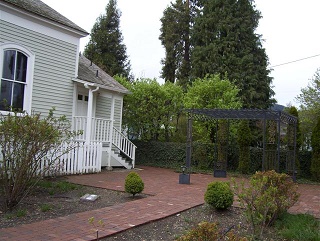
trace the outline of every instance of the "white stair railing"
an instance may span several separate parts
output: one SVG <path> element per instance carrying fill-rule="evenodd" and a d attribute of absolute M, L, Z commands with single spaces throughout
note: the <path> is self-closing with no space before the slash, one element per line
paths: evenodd
<path fill-rule="evenodd" d="M 112 121 L 109 119 L 98 118 L 92 117 L 91 135 L 90 142 L 95 142 L 110 143 L 121 151 L 125 155 L 132 160 L 132 165 L 134 169 L 135 162 L 135 154 L 136 146 L 124 135 L 118 130 L 114 126 L 111 133 Z M 85 142 L 87 133 L 87 116 L 73 116 L 73 130 L 77 132 L 82 131 L 82 134 L 77 135 L 75 138 L 76 141 L 81 141 Z"/>
<path fill-rule="evenodd" d="M 135 161 L 135 154 L 136 146 L 124 135 L 118 130 L 115 128 L 113 128 L 112 144 L 128 157 L 132 160 L 132 166 L 134 169 Z"/>

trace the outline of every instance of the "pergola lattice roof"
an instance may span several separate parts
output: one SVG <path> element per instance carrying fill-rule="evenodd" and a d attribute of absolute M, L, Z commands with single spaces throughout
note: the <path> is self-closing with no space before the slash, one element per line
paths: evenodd
<path fill-rule="evenodd" d="M 273 120 L 280 121 L 287 124 L 297 124 L 297 118 L 287 113 L 280 111 L 269 110 L 253 109 L 185 109 L 194 119 L 204 121 L 208 121 L 218 119 L 239 119 L 262 120 Z"/>

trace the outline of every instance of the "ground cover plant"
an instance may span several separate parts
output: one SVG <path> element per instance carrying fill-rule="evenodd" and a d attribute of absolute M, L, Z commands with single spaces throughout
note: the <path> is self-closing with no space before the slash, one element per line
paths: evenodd
<path fill-rule="evenodd" d="M 315 219 L 314 217 L 308 214 L 299 214 L 295 215 L 287 213 L 285 213 L 276 221 L 275 226 L 277 230 L 279 230 L 280 235 L 287 240 L 292 240 L 307 241 L 311 240 L 318 241 L 320 240 L 320 220 Z"/>

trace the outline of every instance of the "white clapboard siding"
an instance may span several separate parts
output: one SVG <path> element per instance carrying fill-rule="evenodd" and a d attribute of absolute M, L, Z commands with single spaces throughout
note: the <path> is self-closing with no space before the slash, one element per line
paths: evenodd
<path fill-rule="evenodd" d="M 115 99 L 114 112 L 114 126 L 116 129 L 121 131 L 122 119 L 122 99 Z"/>
<path fill-rule="evenodd" d="M 0 43 L 8 42 L 19 44 L 29 49 L 35 54 L 34 74 L 33 78 L 32 109 L 45 114 L 53 107 L 57 108 L 55 114 L 58 116 L 65 115 L 70 121 L 72 116 L 73 94 L 73 85 L 72 80 L 75 76 L 77 49 L 77 45 L 66 42 L 13 24 L 2 20 L 0 20 L 0 27 L 1 31 L 0 38 Z"/>

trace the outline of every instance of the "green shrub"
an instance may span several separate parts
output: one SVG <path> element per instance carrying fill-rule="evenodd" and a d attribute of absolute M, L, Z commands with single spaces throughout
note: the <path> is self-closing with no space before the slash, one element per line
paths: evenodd
<path fill-rule="evenodd" d="M 126 192 L 131 194 L 134 196 L 136 195 L 134 194 L 140 193 L 142 192 L 144 188 L 144 184 L 140 176 L 135 172 L 130 172 L 127 176 L 125 180 L 125 190 Z"/>
<path fill-rule="evenodd" d="M 197 227 L 188 232 L 187 234 L 177 239 L 177 241 L 212 241 L 221 240 L 240 241 L 244 241 L 248 239 L 239 237 L 231 231 L 226 234 L 219 229 L 218 223 L 200 222 Z"/>
<path fill-rule="evenodd" d="M 319 181 L 320 181 L 320 167 L 319 169 L 320 163 L 320 119 L 319 117 L 317 124 L 313 130 L 312 133 L 311 140 L 312 150 L 311 169 L 311 173 L 314 180 Z"/>
<path fill-rule="evenodd" d="M 230 187 L 230 184 L 225 182 L 221 182 L 215 181 L 217 182 L 213 182 L 209 183 L 206 191 L 204 196 L 205 202 L 217 209 L 226 209 L 230 207 L 233 203 L 234 194 Z"/>
<path fill-rule="evenodd" d="M 251 178 L 248 185 L 242 184 L 241 190 L 234 181 L 234 184 L 236 193 L 239 199 L 240 204 L 245 210 L 245 214 L 248 221 L 251 225 L 253 236 L 262 237 L 265 226 L 270 226 L 279 216 L 281 214 L 287 211 L 298 199 L 297 186 L 293 181 L 291 177 L 285 174 L 279 174 L 274 171 L 269 171 L 265 172 L 258 172 L 254 175 Z"/>

